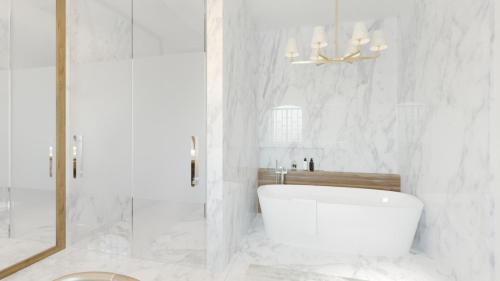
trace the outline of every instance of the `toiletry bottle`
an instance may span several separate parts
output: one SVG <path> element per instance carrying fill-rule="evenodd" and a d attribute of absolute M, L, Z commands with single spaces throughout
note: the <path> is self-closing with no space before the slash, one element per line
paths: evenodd
<path fill-rule="evenodd" d="M 308 171 L 309 170 L 308 165 L 307 158 L 304 158 L 303 165 L 303 169 L 304 171 Z"/>
<path fill-rule="evenodd" d="M 313 158 L 311 158 L 309 164 L 309 170 L 310 172 L 314 172 L 314 163 Z"/>
<path fill-rule="evenodd" d="M 297 164 L 295 160 L 293 160 L 291 166 L 292 171 L 296 171 L 297 169 Z"/>

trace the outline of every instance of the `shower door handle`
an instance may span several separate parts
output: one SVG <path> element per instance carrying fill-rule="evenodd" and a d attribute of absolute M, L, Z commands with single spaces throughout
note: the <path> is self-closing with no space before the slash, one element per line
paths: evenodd
<path fill-rule="evenodd" d="M 73 136 L 72 157 L 72 175 L 73 179 L 78 179 L 76 178 L 82 177 L 83 172 L 82 170 L 82 166 L 83 144 L 83 136 L 79 135 L 75 135 Z"/>
<path fill-rule="evenodd" d="M 51 145 L 49 148 L 49 178 L 53 178 L 53 159 L 54 157 L 53 152 L 53 148 Z"/>
<path fill-rule="evenodd" d="M 72 162 L 72 174 L 74 179 L 78 178 L 77 177 L 77 158 L 75 157 L 73 157 Z"/>
<path fill-rule="evenodd" d="M 197 158 L 198 150 L 197 152 L 198 146 L 197 141 L 197 137 L 193 136 L 191 138 L 191 150 L 190 154 L 191 160 L 190 171 L 191 171 L 190 175 L 191 181 L 191 187 L 195 187 L 199 184 L 198 167 L 198 162 Z"/>

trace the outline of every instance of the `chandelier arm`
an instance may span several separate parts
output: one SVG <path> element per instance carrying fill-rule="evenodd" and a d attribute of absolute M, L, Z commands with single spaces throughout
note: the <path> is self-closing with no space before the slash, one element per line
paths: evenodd
<path fill-rule="evenodd" d="M 375 54 L 377 55 L 369 56 L 361 56 L 356 58 L 356 59 L 363 60 L 371 60 L 376 59 L 381 56 L 379 55 L 381 54 Z"/>
<path fill-rule="evenodd" d="M 356 57 L 348 59 L 345 59 L 345 62 L 352 63 L 356 62 L 372 60 L 376 60 L 379 56 L 365 56 L 361 57 Z"/>
<path fill-rule="evenodd" d="M 361 55 L 361 52 L 358 50 L 357 52 L 349 54 L 349 55 L 342 58 L 345 60 L 349 60 L 356 57 L 356 56 Z"/>

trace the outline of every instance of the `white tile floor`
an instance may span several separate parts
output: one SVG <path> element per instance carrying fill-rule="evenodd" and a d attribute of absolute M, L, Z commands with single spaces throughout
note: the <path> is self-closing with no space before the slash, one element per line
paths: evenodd
<path fill-rule="evenodd" d="M 170 280 L 195 281 L 276 281 L 280 280 L 303 281 L 363 280 L 372 281 L 449 281 L 453 280 L 446 271 L 430 259 L 421 255 L 409 255 L 405 257 L 396 259 L 356 257 L 342 257 L 274 243 L 266 238 L 261 218 L 258 217 L 251 231 L 242 243 L 240 251 L 236 254 L 225 272 L 213 274 L 200 267 L 175 264 L 169 264 L 101 253 L 75 248 L 68 249 L 25 270 L 7 279 L 9 281 L 50 281 L 62 275 L 84 271 L 109 271 L 129 275 L 144 281 L 166 281 Z M 343 277 L 352 279 L 339 279 L 335 276 Z"/>

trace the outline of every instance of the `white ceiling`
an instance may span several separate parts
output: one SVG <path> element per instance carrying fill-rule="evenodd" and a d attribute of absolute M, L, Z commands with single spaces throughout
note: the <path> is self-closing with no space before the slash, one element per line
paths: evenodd
<path fill-rule="evenodd" d="M 257 24 L 258 28 L 263 29 L 270 29 L 283 28 L 307 25 L 326 24 L 334 22 L 335 8 L 335 0 L 248 0 L 247 4 Z M 340 0 L 341 21 L 353 21 L 384 18 L 398 15 L 410 9 L 412 0 Z"/>

